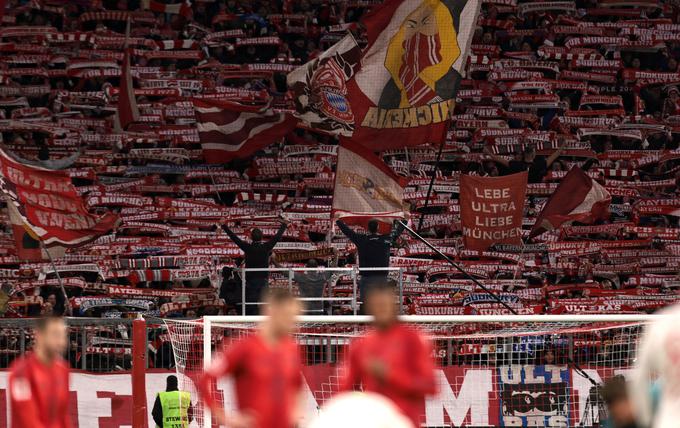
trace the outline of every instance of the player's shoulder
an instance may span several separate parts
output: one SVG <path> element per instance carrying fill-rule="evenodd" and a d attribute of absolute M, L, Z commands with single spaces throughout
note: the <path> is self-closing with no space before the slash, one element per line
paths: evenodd
<path fill-rule="evenodd" d="M 58 370 L 63 372 L 67 372 L 70 370 L 70 366 L 66 360 L 62 358 L 58 358 L 54 363 L 54 367 Z"/>
<path fill-rule="evenodd" d="M 38 362 L 32 354 L 27 354 L 16 359 L 10 364 L 9 368 L 10 374 L 20 375 L 31 372 L 33 368 Z M 62 358 L 57 358 L 49 368 L 54 372 L 69 372 L 69 367 L 67 361 Z"/>
<path fill-rule="evenodd" d="M 235 351 L 233 350 L 241 351 L 256 348 L 260 340 L 257 334 L 252 334 L 247 336 L 237 338 L 233 338 L 225 344 L 225 349 Z"/>
<path fill-rule="evenodd" d="M 402 323 L 398 323 L 395 327 L 398 331 L 399 335 L 410 341 L 417 341 L 419 342 L 424 340 L 425 336 L 423 332 L 417 327 L 410 325 Z"/>
<path fill-rule="evenodd" d="M 299 346 L 295 339 L 291 336 L 289 336 L 284 339 L 284 345 L 289 351 L 293 352 L 297 352 L 299 348 Z"/>
<path fill-rule="evenodd" d="M 30 364 L 30 355 L 24 355 L 14 360 L 10 365 L 9 368 L 10 375 L 20 375 L 25 373 L 29 370 Z"/>

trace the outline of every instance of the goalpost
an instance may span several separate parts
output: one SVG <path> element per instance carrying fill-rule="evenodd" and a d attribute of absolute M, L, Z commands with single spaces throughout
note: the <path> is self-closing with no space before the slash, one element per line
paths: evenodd
<path fill-rule="evenodd" d="M 400 320 L 419 329 L 431 339 L 439 393 L 423 402 L 421 424 L 427 427 L 538 426 L 595 427 L 607 415 L 600 394 L 601 383 L 616 375 L 626 375 L 632 369 L 636 356 L 636 348 L 643 326 L 660 316 L 636 314 L 632 315 L 583 315 L 403 316 Z M 370 328 L 371 318 L 366 316 L 301 316 L 295 336 L 303 356 L 303 373 L 306 381 L 304 410 L 306 421 L 315 416 L 324 402 L 337 392 L 343 373 L 343 359 L 350 343 Z M 212 362 L 215 354 L 233 341 L 253 333 L 262 317 L 210 316 L 197 321 L 166 320 L 181 388 L 191 391 L 194 408 L 192 427 L 211 427 L 211 415 L 198 399 L 193 379 Z M 228 380 L 215 385 L 227 410 L 236 408 L 231 384 Z"/>

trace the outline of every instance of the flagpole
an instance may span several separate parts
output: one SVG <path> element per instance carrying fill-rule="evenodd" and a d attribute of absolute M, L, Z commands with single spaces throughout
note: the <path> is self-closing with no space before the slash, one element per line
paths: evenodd
<path fill-rule="evenodd" d="M 58 271 L 55 263 L 50 252 L 42 240 L 39 240 L 42 249 L 43 249 L 47 256 L 55 273 L 61 290 L 65 300 L 65 309 L 68 314 L 66 315 L 71 315 L 71 306 L 61 277 Z"/>
<path fill-rule="evenodd" d="M 522 243 L 522 247 L 520 252 L 518 265 L 513 276 L 513 279 L 517 279 L 517 275 L 523 266 L 523 256 L 525 252 L 526 244 L 525 240 L 521 238 L 520 238 Z"/>
<path fill-rule="evenodd" d="M 458 264 L 438 249 L 427 240 L 401 220 L 397 220 L 400 225 L 407 231 L 417 239 L 419 240 L 449 263 L 465 276 L 465 277 L 473 282 L 487 294 L 492 297 L 495 301 L 503 306 L 514 315 L 518 315 L 518 313 L 498 296 L 470 274 Z"/>
<path fill-rule="evenodd" d="M 518 313 L 498 296 L 466 271 L 449 257 L 443 253 L 423 237 L 416 232 L 404 222 L 398 219 L 398 223 L 406 230 L 436 253 L 463 274 L 497 302 L 503 306 L 514 315 L 518 315 Z M 599 385 L 579 364 L 574 361 L 571 357 L 567 356 L 567 363 L 571 365 L 575 371 L 587 380 L 594 386 Z"/>
<path fill-rule="evenodd" d="M 217 184 L 215 179 L 214 178 L 213 172 L 211 168 L 209 168 L 209 172 L 211 180 L 214 186 L 217 187 Z M 220 203 L 224 204 L 224 203 L 219 192 L 215 188 L 215 194 Z"/>
<path fill-rule="evenodd" d="M 441 141 L 435 163 L 432 177 L 431 178 L 426 196 L 425 203 L 423 207 L 423 212 L 428 208 L 430 198 L 433 188 L 436 179 L 437 171 L 441 158 L 444 146 L 446 139 L 445 135 Z M 423 223 L 425 214 L 424 212 L 420 215 L 417 230 L 420 234 Z"/>

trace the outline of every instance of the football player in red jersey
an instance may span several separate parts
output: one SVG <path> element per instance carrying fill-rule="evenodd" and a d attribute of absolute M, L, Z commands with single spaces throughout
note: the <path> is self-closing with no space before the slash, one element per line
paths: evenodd
<path fill-rule="evenodd" d="M 67 363 L 62 357 L 68 346 L 67 328 L 63 319 L 56 317 L 45 317 L 37 320 L 33 351 L 15 361 L 10 367 L 9 382 L 12 428 L 71 428 L 72 424 L 69 413 L 69 368 Z"/>
<path fill-rule="evenodd" d="M 293 428 L 299 416 L 299 405 L 303 379 L 301 371 L 302 367 L 299 351 L 294 339 L 291 335 L 296 326 L 296 318 L 300 313 L 300 304 L 288 290 L 273 289 L 268 292 L 263 310 L 266 319 L 262 322 L 257 331 L 242 339 L 225 346 L 223 354 L 217 358 L 198 381 L 199 392 L 219 424 L 232 428 Z M 220 377 L 233 376 L 237 401 L 238 412 L 227 415 L 214 396 L 212 388 Z"/>
<path fill-rule="evenodd" d="M 420 417 L 424 407 L 425 396 L 437 392 L 431 346 L 428 341 L 416 330 L 399 322 L 394 283 L 384 282 L 374 285 L 368 292 L 366 298 L 366 312 L 374 317 L 374 329 L 351 345 L 346 363 L 346 376 L 341 385 L 341 391 L 352 390 L 358 385 L 363 386 L 363 391 L 381 394 L 392 401 L 412 422 L 414 427 L 420 426 Z"/>

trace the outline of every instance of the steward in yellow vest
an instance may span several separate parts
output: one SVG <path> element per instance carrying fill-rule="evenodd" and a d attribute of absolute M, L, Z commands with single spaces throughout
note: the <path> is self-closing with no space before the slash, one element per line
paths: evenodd
<path fill-rule="evenodd" d="M 193 409 L 191 403 L 191 397 L 189 392 L 179 390 L 177 377 L 173 375 L 167 377 L 166 391 L 158 393 L 154 405 L 152 413 L 153 418 L 156 424 L 156 428 L 187 428 L 193 417 Z"/>

